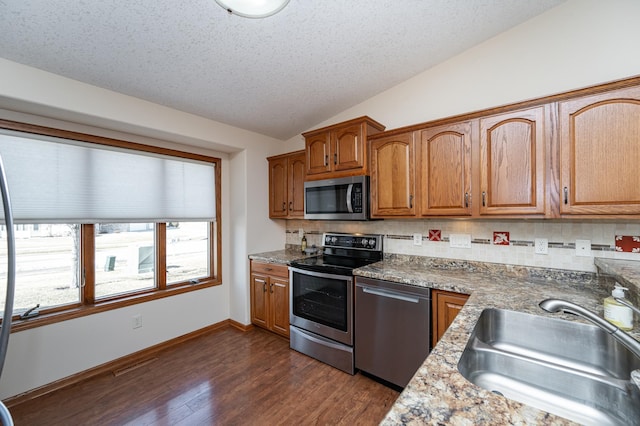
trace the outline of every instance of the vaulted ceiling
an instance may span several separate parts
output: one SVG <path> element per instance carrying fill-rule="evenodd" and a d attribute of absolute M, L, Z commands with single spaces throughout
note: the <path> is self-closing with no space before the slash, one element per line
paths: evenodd
<path fill-rule="evenodd" d="M 212 0 L 115 0 L 103 1 L 81 0 L 0 0 L 0 57 L 87 83 L 276 138 L 285 140 L 459 53 L 560 4 L 564 0 L 292 0 L 279 14 L 263 19 L 249 19 L 230 15 Z"/>

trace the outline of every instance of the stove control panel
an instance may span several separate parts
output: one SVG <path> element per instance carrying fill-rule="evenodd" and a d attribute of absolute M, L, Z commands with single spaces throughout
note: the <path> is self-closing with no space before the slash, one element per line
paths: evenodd
<path fill-rule="evenodd" d="M 355 234 L 333 233 L 325 233 L 323 236 L 323 242 L 325 247 L 346 248 L 365 250 L 382 251 L 382 244 L 383 236 L 376 234 Z"/>

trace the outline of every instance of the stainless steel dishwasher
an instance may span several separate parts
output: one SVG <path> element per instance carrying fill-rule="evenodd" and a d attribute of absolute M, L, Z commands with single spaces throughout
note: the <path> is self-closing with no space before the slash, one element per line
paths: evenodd
<path fill-rule="evenodd" d="M 405 387 L 430 352 L 430 289 L 360 277 L 356 277 L 354 347 L 356 368 L 400 387 Z"/>

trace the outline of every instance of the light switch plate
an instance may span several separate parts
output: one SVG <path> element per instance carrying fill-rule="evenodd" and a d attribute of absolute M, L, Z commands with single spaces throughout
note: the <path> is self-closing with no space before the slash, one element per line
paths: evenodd
<path fill-rule="evenodd" d="M 576 248 L 576 256 L 587 256 L 585 257 L 591 256 L 591 241 L 589 240 L 576 240 L 575 246 Z"/>
<path fill-rule="evenodd" d="M 546 238 L 535 238 L 534 242 L 535 248 L 535 254 L 548 254 L 548 239 Z"/>
<path fill-rule="evenodd" d="M 421 246 L 422 244 L 422 234 L 418 233 L 414 233 L 413 236 L 413 244 L 417 246 Z"/>
<path fill-rule="evenodd" d="M 455 248 L 471 248 L 471 234 L 451 234 L 449 238 L 450 247 Z"/>

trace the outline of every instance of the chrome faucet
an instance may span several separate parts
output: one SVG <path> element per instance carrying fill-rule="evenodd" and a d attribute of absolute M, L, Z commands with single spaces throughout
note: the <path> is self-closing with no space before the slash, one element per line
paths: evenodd
<path fill-rule="evenodd" d="M 619 328 L 579 305 L 560 299 L 546 299 L 538 304 L 544 310 L 552 313 L 563 312 L 577 315 L 593 323 L 608 333 L 633 353 L 636 357 L 640 358 L 640 342 L 636 340 Z"/>
<path fill-rule="evenodd" d="M 614 298 L 617 302 L 622 304 L 628 307 L 633 310 L 636 314 L 640 316 L 640 309 L 637 308 L 626 299 L 619 298 L 615 297 L 617 298 Z"/>

